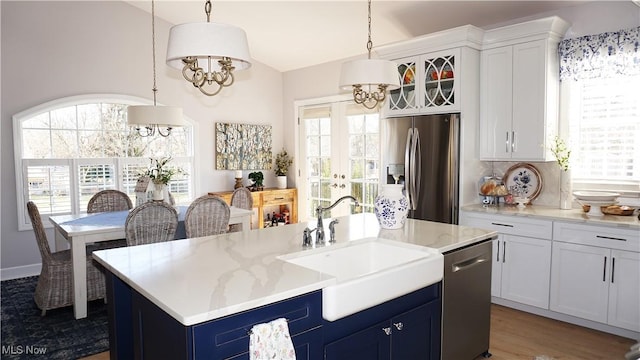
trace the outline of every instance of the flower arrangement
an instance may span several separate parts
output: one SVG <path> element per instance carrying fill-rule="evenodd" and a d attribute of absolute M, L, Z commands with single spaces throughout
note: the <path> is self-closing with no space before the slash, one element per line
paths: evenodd
<path fill-rule="evenodd" d="M 285 176 L 288 172 L 289 168 L 292 164 L 293 158 L 288 155 L 287 151 L 283 147 L 282 151 L 276 154 L 274 171 L 277 176 Z"/>
<path fill-rule="evenodd" d="M 167 164 L 173 159 L 170 157 L 157 159 L 151 158 L 150 159 L 151 164 L 149 168 L 144 174 L 149 177 L 154 184 L 162 184 L 167 185 L 171 180 L 173 176 L 179 173 L 183 173 L 181 169 L 172 167 L 168 167 Z"/>
<path fill-rule="evenodd" d="M 558 164 L 563 171 L 568 171 L 569 167 L 569 162 L 571 151 L 567 146 L 564 140 L 557 136 L 553 139 L 553 144 L 550 150 L 556 159 Z"/>

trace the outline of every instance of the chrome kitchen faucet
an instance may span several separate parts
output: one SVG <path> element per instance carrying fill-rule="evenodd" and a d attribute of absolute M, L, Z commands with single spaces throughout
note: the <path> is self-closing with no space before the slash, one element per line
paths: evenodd
<path fill-rule="evenodd" d="M 317 221 L 317 225 L 316 229 L 312 230 L 305 228 L 303 235 L 303 246 L 311 246 L 311 233 L 316 230 L 316 240 L 315 245 L 325 245 L 325 234 L 323 226 L 322 212 L 333 209 L 336 206 L 342 201 L 346 199 L 352 199 L 355 206 L 360 206 L 356 198 L 350 195 L 348 195 L 340 198 L 335 202 L 331 205 L 327 207 L 323 207 L 319 205 L 316 209 Z M 333 220 L 329 226 L 330 234 L 330 242 L 335 242 L 335 229 L 334 227 L 338 220 Z"/>

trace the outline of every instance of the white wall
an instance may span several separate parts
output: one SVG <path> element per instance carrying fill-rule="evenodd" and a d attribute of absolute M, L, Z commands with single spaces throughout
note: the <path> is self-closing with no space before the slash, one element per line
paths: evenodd
<path fill-rule="evenodd" d="M 62 97 L 91 93 L 113 93 L 130 95 L 152 99 L 151 19 L 150 14 L 123 2 L 109 1 L 36 2 L 0 1 L 1 11 L 2 83 L 1 104 L 1 179 L 3 195 L 1 199 L 2 226 L 0 233 L 2 279 L 38 270 L 40 258 L 33 231 L 17 231 L 17 212 L 26 207 L 16 199 L 12 131 L 12 115 L 33 106 Z M 273 125 L 273 149 L 282 148 L 282 90 L 283 86 L 282 73 L 255 61 L 250 69 L 237 73 L 235 84 L 214 97 L 206 97 L 183 79 L 180 71 L 168 68 L 164 61 L 170 24 L 156 18 L 156 39 L 158 102 L 162 104 L 182 106 L 186 116 L 195 122 L 196 163 L 196 194 L 200 195 L 210 191 L 232 190 L 234 182 L 232 171 L 214 171 L 214 122 L 225 122 Z M 275 186 L 275 178 L 272 171 L 265 171 L 265 186 Z M 49 241 L 53 246 L 53 232 L 48 230 Z"/>

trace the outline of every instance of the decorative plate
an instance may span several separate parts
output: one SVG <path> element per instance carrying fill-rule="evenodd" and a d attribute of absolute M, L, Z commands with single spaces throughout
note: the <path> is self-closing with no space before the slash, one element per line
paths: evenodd
<path fill-rule="evenodd" d="M 538 196 L 542 188 L 542 178 L 537 168 L 530 164 L 526 163 L 518 163 L 507 170 L 503 176 L 503 180 L 507 188 L 514 195 L 519 192 L 521 196 L 525 196 L 530 199 L 530 203 Z"/>

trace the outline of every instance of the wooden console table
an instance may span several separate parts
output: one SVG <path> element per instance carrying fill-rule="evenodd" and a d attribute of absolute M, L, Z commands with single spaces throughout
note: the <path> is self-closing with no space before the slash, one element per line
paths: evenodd
<path fill-rule="evenodd" d="M 284 189 L 270 188 L 262 191 L 257 191 L 251 192 L 253 200 L 253 207 L 257 208 L 258 216 L 258 228 L 263 228 L 265 215 L 264 208 L 272 206 L 287 205 L 290 213 L 290 223 L 298 223 L 297 198 L 297 188 Z M 218 196 L 225 200 L 229 204 L 231 204 L 232 191 L 226 192 L 210 192 L 207 194 Z"/>

